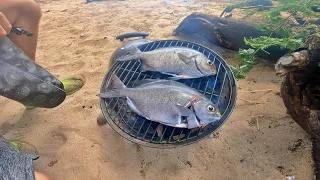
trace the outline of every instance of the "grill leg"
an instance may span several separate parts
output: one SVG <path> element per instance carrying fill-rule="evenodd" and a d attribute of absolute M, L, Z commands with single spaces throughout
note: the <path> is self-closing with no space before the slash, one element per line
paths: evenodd
<path fill-rule="evenodd" d="M 102 126 L 103 124 L 104 126 L 107 122 L 107 121 L 103 115 L 101 112 L 97 118 L 97 123 Z"/>

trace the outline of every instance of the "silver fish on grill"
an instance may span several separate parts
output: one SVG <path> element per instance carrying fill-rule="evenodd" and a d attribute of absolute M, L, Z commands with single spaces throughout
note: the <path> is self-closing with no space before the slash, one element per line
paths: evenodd
<path fill-rule="evenodd" d="M 117 61 L 127 61 L 136 59 L 140 59 L 142 62 L 141 68 L 141 72 L 150 71 L 156 71 L 174 76 L 170 79 L 183 79 L 196 78 L 208 76 L 215 75 L 217 70 L 213 62 L 201 53 L 195 50 L 189 48 L 183 47 L 179 47 L 161 48 L 147 52 L 143 52 L 139 50 L 136 46 L 133 46 L 128 49 L 130 53 L 118 58 Z"/>
<path fill-rule="evenodd" d="M 206 125 L 212 122 L 220 120 L 221 116 L 220 112 L 215 104 L 206 97 L 195 90 L 181 83 L 170 80 L 148 79 L 136 81 L 134 88 L 127 88 L 116 75 L 112 75 L 111 79 L 106 92 L 99 95 L 102 98 L 127 97 L 127 103 L 132 111 L 145 118 L 152 121 L 158 122 L 162 124 L 174 127 L 186 128 L 190 129 Z M 186 116 L 186 121 L 182 118 Z"/>

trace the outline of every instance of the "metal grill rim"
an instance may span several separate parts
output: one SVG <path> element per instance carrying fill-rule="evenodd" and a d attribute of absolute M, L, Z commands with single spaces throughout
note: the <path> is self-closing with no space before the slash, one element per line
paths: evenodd
<path fill-rule="evenodd" d="M 139 117 L 134 120 L 134 124 L 130 127 L 125 120 L 124 116 L 130 117 L 134 112 L 130 112 L 129 114 L 123 115 L 119 113 L 123 107 L 126 108 L 126 102 L 122 103 L 116 115 L 112 117 L 112 113 L 108 107 L 114 99 L 117 99 L 112 109 L 113 111 L 117 105 L 119 107 L 119 98 L 112 98 L 109 103 L 108 100 L 101 99 L 100 103 L 103 115 L 105 116 L 109 124 L 112 128 L 114 130 L 126 139 L 139 144 L 150 147 L 163 148 L 169 148 L 187 145 L 194 143 L 202 139 L 216 131 L 224 124 L 231 114 L 235 106 L 237 93 L 236 90 L 236 81 L 230 69 L 224 59 L 216 53 L 208 48 L 196 43 L 187 41 L 177 40 L 161 40 L 147 43 L 139 46 L 140 50 L 143 52 L 165 47 L 187 47 L 198 51 L 204 54 L 208 53 L 208 58 L 213 57 L 213 62 L 217 65 L 218 63 L 218 71 L 215 80 L 214 86 L 211 93 L 207 92 L 209 80 L 206 82 L 206 86 L 204 91 L 199 90 L 202 80 L 198 84 L 198 91 L 204 94 L 210 94 L 210 100 L 212 100 L 213 96 L 218 96 L 218 103 L 220 103 L 221 95 L 222 94 L 227 76 L 229 85 L 229 95 L 227 107 L 223 113 L 222 118 L 218 123 L 213 123 L 205 127 L 208 129 L 201 133 L 204 128 L 198 128 L 196 135 L 191 136 L 193 130 L 189 130 L 178 128 L 173 128 L 167 140 L 163 141 L 164 136 L 168 126 L 163 125 L 164 127 L 163 135 L 157 140 L 153 140 L 156 133 L 155 128 L 151 139 L 147 140 L 145 138 L 149 129 L 153 123 L 158 124 L 160 123 L 149 121 L 147 129 L 141 138 L 138 137 L 141 130 L 147 120 L 144 118 L 142 124 L 137 132 L 133 132 L 134 129 Z M 116 62 L 114 63 L 105 77 L 100 91 L 103 92 L 108 81 L 110 78 L 111 74 L 118 73 L 121 69 L 122 72 L 119 78 L 127 85 L 136 74 L 140 66 L 139 64 L 133 72 L 132 70 L 138 61 L 120 62 Z M 212 92 L 215 90 L 220 73 L 221 67 L 224 74 L 221 90 L 219 95 Z M 129 133 L 127 128 L 125 129 L 118 124 L 114 120 L 119 117 L 130 129 Z M 177 140 L 172 141 L 173 135 L 176 129 L 180 129 L 180 133 Z M 123 80 L 121 77 L 126 71 L 128 71 Z M 137 80 L 144 73 L 139 72 Z M 185 130 L 188 134 L 184 133 L 184 137 L 180 138 Z M 147 78 L 152 78 L 156 73 L 152 73 L 152 75 Z M 190 87 L 193 87 L 194 80 L 192 80 Z M 148 76 L 145 72 L 143 79 L 144 79 Z M 131 66 L 129 64 L 133 64 L 130 70 L 126 69 Z M 129 76 L 130 72 L 134 74 L 130 78 Z M 126 83 L 129 77 L 129 80 L 127 84 Z M 125 68 L 122 68 L 125 64 Z M 159 46 L 163 43 L 161 47 Z M 202 49 L 202 52 L 199 50 Z M 182 45 L 186 44 L 186 46 Z"/>

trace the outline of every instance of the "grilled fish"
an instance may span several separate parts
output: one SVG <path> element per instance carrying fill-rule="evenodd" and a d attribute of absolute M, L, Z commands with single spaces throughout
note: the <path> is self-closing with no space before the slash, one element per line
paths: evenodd
<path fill-rule="evenodd" d="M 195 90 L 181 83 L 171 80 L 163 80 L 147 79 L 136 82 L 134 88 L 127 88 L 116 75 L 112 75 L 111 79 L 106 92 L 99 95 L 102 98 L 127 97 L 127 103 L 132 111 L 145 118 L 152 121 L 158 122 L 162 124 L 174 127 L 186 128 L 190 129 L 206 125 L 212 122 L 220 120 L 221 116 L 220 112 L 215 104 L 214 104 L 206 97 Z M 183 117 L 186 117 L 187 122 L 183 122 Z"/>
<path fill-rule="evenodd" d="M 131 53 L 118 58 L 117 61 L 125 61 L 139 59 L 142 61 L 141 72 L 150 71 L 156 71 L 174 76 L 170 79 L 182 79 L 197 78 L 207 76 L 216 75 L 216 68 L 213 62 L 201 53 L 195 50 L 189 48 L 183 47 L 160 48 L 158 49 L 146 52 L 141 52 L 136 46 L 132 46 L 129 51 Z"/>

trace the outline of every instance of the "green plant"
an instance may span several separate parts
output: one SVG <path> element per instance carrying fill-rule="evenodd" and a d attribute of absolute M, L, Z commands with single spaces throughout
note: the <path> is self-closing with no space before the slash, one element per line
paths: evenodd
<path fill-rule="evenodd" d="M 312 24 L 307 23 L 303 23 L 298 25 L 293 25 L 292 23 L 288 23 L 288 20 L 292 17 L 299 16 L 303 18 L 306 17 L 316 17 L 320 15 L 313 11 L 312 12 L 312 7 L 320 5 L 319 0 L 279 0 L 279 5 L 275 7 L 271 7 L 269 11 L 263 12 L 257 10 L 259 9 L 250 9 L 246 11 L 248 16 L 255 14 L 261 14 L 268 22 L 268 24 L 261 24 L 260 29 L 265 32 L 269 33 L 269 36 L 261 36 L 256 38 L 252 38 L 248 39 L 244 38 L 245 43 L 252 48 L 246 49 L 240 49 L 237 55 L 237 57 L 243 60 L 241 63 L 236 66 L 231 66 L 232 70 L 234 74 L 237 79 L 244 79 L 246 74 L 252 69 L 255 63 L 256 57 L 257 52 L 262 51 L 265 53 L 269 53 L 266 49 L 272 46 L 277 46 L 287 50 L 292 51 L 302 46 L 308 36 L 314 33 L 317 33 L 317 26 Z M 260 0 L 253 0 L 249 1 L 238 3 L 232 6 L 238 8 L 246 6 L 252 2 L 258 3 L 256 2 Z M 281 16 L 281 12 L 285 12 L 291 14 L 286 17 Z M 278 34 L 283 38 L 276 38 L 272 36 L 276 33 Z"/>

